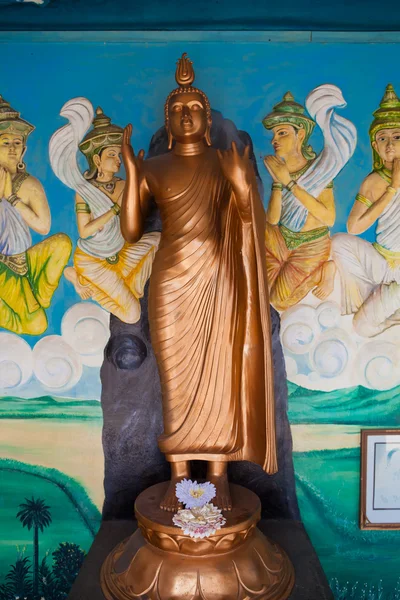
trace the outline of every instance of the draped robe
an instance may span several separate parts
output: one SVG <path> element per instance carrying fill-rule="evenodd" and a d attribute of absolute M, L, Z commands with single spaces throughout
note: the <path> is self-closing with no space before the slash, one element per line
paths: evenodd
<path fill-rule="evenodd" d="M 249 224 L 242 221 L 231 186 L 222 173 L 216 155 L 207 155 L 187 186 L 173 197 L 158 199 L 162 222 L 161 242 L 154 261 L 150 280 L 149 311 L 152 344 L 156 355 L 161 382 L 164 424 L 164 432 L 158 441 L 169 462 L 198 459 L 217 461 L 248 460 L 259 464 L 270 474 L 277 470 L 270 319 L 264 243 L 265 213 L 255 185 L 250 193 L 252 219 Z"/>

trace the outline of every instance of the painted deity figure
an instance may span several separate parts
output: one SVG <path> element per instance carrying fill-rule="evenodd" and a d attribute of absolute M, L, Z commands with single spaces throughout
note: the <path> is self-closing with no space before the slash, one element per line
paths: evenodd
<path fill-rule="evenodd" d="M 287 92 L 284 97 L 263 120 L 264 127 L 273 132 L 272 143 L 276 155 L 265 157 L 264 163 L 273 180 L 271 194 L 267 210 L 267 221 L 265 238 L 271 303 L 278 311 L 284 311 L 299 302 L 311 291 L 321 300 L 326 299 L 333 290 L 336 264 L 330 259 L 331 249 L 330 229 L 335 221 L 335 206 L 333 188 L 333 180 L 349 159 L 355 149 L 356 133 L 351 123 L 333 112 L 334 106 L 345 106 L 340 90 L 332 85 L 324 85 L 313 90 L 308 97 L 306 103 L 309 113 L 317 119 L 324 136 L 324 149 L 318 157 L 309 144 L 309 139 L 317 122 L 305 114 L 305 107 L 294 101 L 292 93 Z"/>
<path fill-rule="evenodd" d="M 354 314 L 353 322 L 355 330 L 363 337 L 372 337 L 395 325 L 400 324 L 400 135 L 400 101 L 389 83 L 379 107 L 373 114 L 374 118 L 369 131 L 373 155 L 373 170 L 363 181 L 347 221 L 348 234 L 338 234 L 333 237 L 333 257 L 337 265 L 341 279 L 342 294 L 341 298 L 343 314 Z M 376 241 L 372 244 L 356 235 L 364 232 L 376 223 Z"/>
<path fill-rule="evenodd" d="M 158 445 L 172 466 L 171 483 L 160 507 L 173 511 L 178 508 L 175 490 L 176 481 L 190 477 L 190 460 L 205 460 L 208 464 L 207 478 L 216 485 L 218 506 L 226 510 L 231 508 L 227 475 L 227 461 L 248 460 L 259 464 L 270 474 L 277 470 L 269 303 L 264 244 L 265 213 L 257 189 L 256 177 L 249 156 L 249 147 L 241 155 L 233 143 L 230 150 L 223 152 L 210 148 L 211 109 L 207 96 L 193 85 L 194 73 L 191 61 L 184 54 L 179 61 L 176 73 L 177 88 L 170 93 L 165 105 L 165 119 L 171 152 L 143 161 L 143 151 L 136 156 L 130 144 L 131 126 L 126 128 L 122 150 L 127 176 L 122 205 L 121 220 L 123 234 L 132 244 L 140 238 L 149 198 L 153 196 L 160 210 L 162 225 L 161 239 L 150 280 L 149 311 L 151 338 L 160 373 L 164 423 L 164 431 Z"/>
<path fill-rule="evenodd" d="M 123 129 L 112 123 L 99 106 L 94 117 L 93 107 L 86 98 L 76 98 L 66 103 L 60 113 L 71 121 L 55 133 L 50 141 L 50 159 L 54 172 L 65 184 L 76 191 L 75 206 L 79 236 L 77 247 L 74 252 L 73 266 L 65 269 L 65 277 L 71 282 L 82 299 L 91 299 L 126 323 L 134 323 L 139 320 L 141 312 L 139 299 L 143 296 L 145 285 L 149 277 L 160 236 L 159 232 L 147 232 L 132 244 L 127 244 L 121 234 L 119 218 L 125 181 L 117 175 L 121 166 L 120 158 Z M 86 158 L 89 167 L 83 176 L 79 170 L 76 157 L 79 148 Z"/>
<path fill-rule="evenodd" d="M 46 331 L 48 323 L 45 310 L 49 307 L 54 293 L 58 286 L 63 270 L 69 259 L 71 252 L 71 242 L 65 234 L 55 234 L 32 246 L 31 230 L 41 235 L 49 234 L 51 223 L 50 210 L 44 189 L 39 181 L 27 172 L 23 158 L 27 148 L 27 138 L 34 129 L 32 125 L 20 117 L 20 113 L 15 110 L 0 95 L 0 326 L 18 334 L 40 335 Z"/>

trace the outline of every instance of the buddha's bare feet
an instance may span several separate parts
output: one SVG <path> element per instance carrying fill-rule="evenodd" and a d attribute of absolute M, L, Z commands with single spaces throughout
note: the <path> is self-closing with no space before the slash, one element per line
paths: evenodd
<path fill-rule="evenodd" d="M 162 500 L 160 504 L 160 508 L 167 511 L 172 512 L 176 512 L 184 506 L 177 500 L 176 494 L 176 484 L 180 482 L 182 478 L 178 478 L 173 478 L 170 482 L 167 491 Z"/>
<path fill-rule="evenodd" d="M 232 511 L 232 503 L 229 486 L 227 473 L 219 475 L 214 475 L 210 474 L 207 479 L 216 486 L 216 496 L 211 502 L 216 506 L 224 511 Z"/>
<path fill-rule="evenodd" d="M 176 495 L 176 484 L 181 482 L 184 479 L 188 479 L 190 476 L 190 463 L 187 461 L 178 461 L 176 462 L 171 462 L 171 479 L 167 490 L 160 504 L 160 509 L 172 512 L 176 512 L 184 506 L 178 501 Z"/>
<path fill-rule="evenodd" d="M 313 290 L 313 294 L 320 300 L 325 300 L 333 292 L 334 288 L 334 283 L 336 271 L 336 267 L 334 261 L 327 261 L 322 268 L 322 274 L 321 279 L 317 287 Z"/>
<path fill-rule="evenodd" d="M 73 284 L 77 293 L 83 300 L 91 298 L 93 294 L 89 287 L 90 284 L 83 285 L 79 280 L 79 278 L 75 268 L 71 267 L 64 268 L 64 274 L 65 278 Z"/>

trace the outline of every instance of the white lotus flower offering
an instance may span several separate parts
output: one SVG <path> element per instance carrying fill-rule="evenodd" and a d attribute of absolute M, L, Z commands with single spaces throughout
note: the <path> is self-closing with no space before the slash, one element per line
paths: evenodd
<path fill-rule="evenodd" d="M 197 538 L 201 539 L 215 534 L 217 530 L 224 526 L 227 520 L 222 516 L 222 511 L 210 502 L 216 495 L 216 488 L 211 482 L 199 483 L 184 479 L 176 485 L 176 496 L 181 503 L 185 505 L 185 509 L 179 510 L 173 518 L 174 525 L 181 528 L 184 534 L 193 538 Z"/>
<path fill-rule="evenodd" d="M 215 534 L 217 530 L 222 528 L 226 524 L 226 520 L 222 515 L 222 511 L 211 503 L 209 503 L 201 507 L 190 509 L 185 509 L 179 510 L 173 518 L 173 522 L 176 526 L 181 528 L 184 534 L 193 538 L 197 538 L 201 539 Z"/>
<path fill-rule="evenodd" d="M 176 496 L 181 503 L 185 505 L 185 508 L 190 509 L 204 506 L 214 498 L 216 494 L 216 488 L 211 482 L 199 483 L 190 480 L 184 479 L 182 481 L 176 484 Z"/>

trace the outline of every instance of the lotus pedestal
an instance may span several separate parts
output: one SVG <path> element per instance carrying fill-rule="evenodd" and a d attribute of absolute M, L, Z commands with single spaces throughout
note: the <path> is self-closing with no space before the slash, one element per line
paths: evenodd
<path fill-rule="evenodd" d="M 101 586 L 107 600 L 131 600 L 136 599 L 169 600 L 284 600 L 288 598 L 294 583 L 294 568 L 282 549 L 268 539 L 257 529 L 261 508 L 259 499 L 254 493 L 240 486 L 231 485 L 233 511 L 224 514 L 228 523 L 214 535 L 204 539 L 192 539 L 172 524 L 172 514 L 159 509 L 160 502 L 169 483 L 162 483 L 149 488 L 138 497 L 135 506 L 135 512 L 139 528 L 133 535 L 115 548 L 103 564 L 101 574 Z"/>

